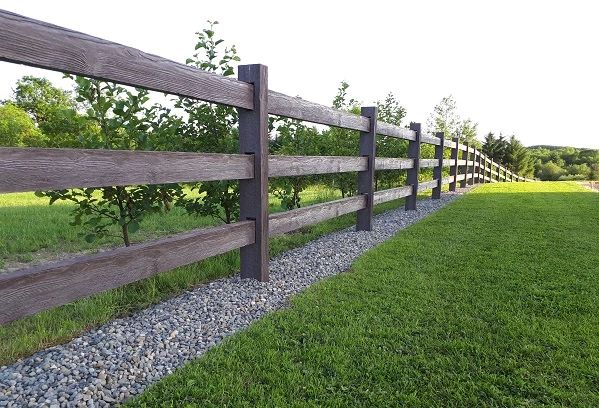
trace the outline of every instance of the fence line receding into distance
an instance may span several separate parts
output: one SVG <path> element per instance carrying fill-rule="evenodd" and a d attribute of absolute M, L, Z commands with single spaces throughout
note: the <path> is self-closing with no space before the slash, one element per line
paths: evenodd
<path fill-rule="evenodd" d="M 376 107 L 364 107 L 360 116 L 268 90 L 268 67 L 261 65 L 241 65 L 237 80 L 210 73 L 125 46 L 5 11 L 0 10 L 0 60 L 99 79 L 239 108 L 240 154 L 219 154 L 76 149 L 0 148 L 0 193 L 73 188 L 236 179 L 240 181 L 240 219 L 237 223 L 189 231 L 166 238 L 6 273 L 0 275 L 0 325 L 29 315 L 238 248 L 241 252 L 241 276 L 268 281 L 268 238 L 351 212 L 357 213 L 357 230 L 371 230 L 374 204 L 406 197 L 406 209 L 413 210 L 417 207 L 416 194 L 427 189 L 433 189 L 433 198 L 440 198 L 442 185 L 449 184 L 450 191 L 471 184 L 504 181 L 531 181 L 511 172 L 470 146 L 446 139 L 442 133 L 434 136 L 422 133 L 420 124 L 414 122 L 408 129 L 377 121 Z M 268 114 L 359 131 L 359 157 L 320 156 L 281 156 L 268 154 Z M 268 215 L 268 178 L 358 171 L 358 195 L 276 214 Z M 376 158 L 375 139 L 378 135 L 408 140 L 408 158 Z M 400 170 L 408 172 L 408 186 L 374 192 L 373 179 L 376 170 Z M 420 144 L 435 144 L 435 159 L 425 159 L 420 157 Z M 420 181 L 420 168 L 433 168 L 433 181 Z M 442 179 L 443 167 L 448 167 L 450 176 Z M 445 149 L 451 149 L 450 159 L 444 158 Z"/>

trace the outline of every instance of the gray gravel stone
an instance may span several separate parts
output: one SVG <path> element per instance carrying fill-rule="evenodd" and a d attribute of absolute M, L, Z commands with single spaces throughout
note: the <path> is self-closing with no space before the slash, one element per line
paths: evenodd
<path fill-rule="evenodd" d="M 447 204 L 464 191 L 443 194 L 440 200 L 423 199 L 418 202 L 418 210 L 407 212 L 402 209 L 394 210 L 375 217 L 373 232 L 356 232 L 351 228 L 327 235 L 298 248 L 291 250 L 272 260 L 270 266 L 270 282 L 262 283 L 251 280 L 241 280 L 238 275 L 214 281 L 125 318 L 118 319 L 74 339 L 66 344 L 50 348 L 0 369 L 0 406 L 45 406 L 78 407 L 111 406 L 142 392 L 145 388 L 190 360 L 196 358 L 231 334 L 243 329 L 267 313 L 285 306 L 290 296 L 320 280 L 347 270 L 355 259 L 367 250 L 391 237 L 397 232 Z"/>

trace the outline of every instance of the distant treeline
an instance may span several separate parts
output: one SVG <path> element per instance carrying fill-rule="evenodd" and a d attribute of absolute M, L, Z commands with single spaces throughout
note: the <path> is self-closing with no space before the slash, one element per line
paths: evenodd
<path fill-rule="evenodd" d="M 534 161 L 535 172 L 535 176 L 542 180 L 599 180 L 599 150 L 594 149 L 540 145 L 538 146 L 532 146 L 528 148 Z"/>

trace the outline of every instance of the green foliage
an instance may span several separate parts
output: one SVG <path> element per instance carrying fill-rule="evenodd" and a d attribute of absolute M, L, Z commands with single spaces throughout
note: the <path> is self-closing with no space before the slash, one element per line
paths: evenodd
<path fill-rule="evenodd" d="M 583 180 L 587 179 L 594 180 L 599 180 L 599 150 L 589 149 L 582 149 L 570 147 L 540 146 L 534 146 L 529 149 L 535 163 L 535 175 L 543 180 Z"/>
<path fill-rule="evenodd" d="M 46 145 L 47 139 L 37 127 L 33 121 L 24 110 L 10 102 L 0 106 L 0 146 L 13 147 L 42 147 Z"/>
<path fill-rule="evenodd" d="M 48 137 L 44 147 L 82 147 L 90 136 L 98 133 L 97 127 L 83 115 L 78 112 L 78 103 L 73 98 L 71 93 L 56 87 L 47 79 L 31 76 L 23 76 L 16 84 L 13 96 L 13 103 L 27 112 L 35 121 L 40 131 Z"/>
<path fill-rule="evenodd" d="M 320 146 L 322 142 L 320 134 L 316 128 L 308 126 L 299 121 L 286 118 L 282 118 L 273 122 L 273 126 L 275 126 L 277 131 L 277 136 L 271 140 L 270 147 L 271 154 L 285 155 L 312 156 L 320 154 Z M 301 197 L 300 193 L 311 184 L 315 183 L 319 180 L 319 176 L 297 176 L 293 177 L 283 177 L 269 180 L 269 184 L 270 190 L 273 195 L 281 200 L 282 206 L 288 210 L 301 207 Z"/>
<path fill-rule="evenodd" d="M 534 161 L 531 156 L 529 150 L 513 135 L 508 139 L 503 135 L 497 137 L 490 131 L 485 137 L 482 146 L 483 153 L 490 157 L 496 162 L 502 164 L 510 170 L 521 176 L 532 177 L 534 169 L 533 165 Z"/>
<path fill-rule="evenodd" d="M 131 90 L 115 84 L 75 76 L 77 102 L 84 103 L 87 108 L 86 119 L 95 123 L 100 132 L 84 140 L 84 147 L 92 148 L 134 150 L 151 150 L 156 144 L 160 144 L 161 132 L 171 128 L 162 124 L 166 117 L 158 105 L 148 106 L 149 92 L 143 89 Z M 123 242 L 127 246 L 131 245 L 130 235 L 139 229 L 139 225 L 145 215 L 162 210 L 168 210 L 174 200 L 181 197 L 183 191 L 178 184 L 167 185 L 131 186 L 118 186 L 39 192 L 39 196 L 48 196 L 51 205 L 59 199 L 75 203 L 72 225 L 84 225 L 88 228 L 85 238 L 88 242 L 109 235 L 111 225 L 120 225 Z"/>
<path fill-rule="evenodd" d="M 184 111 L 186 118 L 180 125 L 180 136 L 176 145 L 172 146 L 173 150 L 226 153 L 239 153 L 239 146 L 237 126 L 237 111 L 231 107 L 203 102 L 188 98 L 181 97 L 176 102 L 176 107 Z M 194 183 L 191 189 L 198 192 L 198 196 L 179 201 L 178 205 L 183 206 L 190 214 L 203 215 L 208 215 L 219 219 L 226 223 L 230 223 L 239 217 L 239 183 L 233 180 Z M 185 62 L 189 65 L 224 76 L 230 76 L 234 74 L 233 62 L 240 61 L 235 46 L 225 47 L 224 40 L 215 38 L 215 26 L 219 22 L 209 22 L 209 28 L 197 33 L 196 52 Z"/>
<path fill-rule="evenodd" d="M 406 109 L 401 105 L 393 93 L 389 93 L 386 97 L 384 101 L 377 101 L 378 115 L 378 120 L 384 122 L 398 126 L 402 126 L 402 122 L 407 113 Z M 392 137 L 385 137 L 377 136 L 376 141 L 376 157 L 389 157 L 393 158 L 406 157 L 407 153 L 407 141 L 399 140 Z M 393 170 L 375 171 L 375 190 L 381 190 L 396 187 L 405 183 L 406 176 L 404 172 Z"/>
<path fill-rule="evenodd" d="M 355 131 L 333 127 L 322 132 L 322 142 L 321 155 L 348 156 L 357 156 L 359 152 L 359 133 Z M 330 175 L 322 178 L 332 187 L 340 190 L 343 197 L 355 195 L 357 191 L 357 177 L 355 172 Z M 356 114 L 360 114 L 359 102 L 355 99 L 349 97 L 347 92 L 349 85 L 346 81 L 342 81 L 333 100 L 332 107 L 336 109 L 348 111 Z"/>
<path fill-rule="evenodd" d="M 467 143 L 480 149 L 480 142 L 477 138 L 477 128 L 478 124 L 469 119 L 462 120 L 457 111 L 457 104 L 453 96 L 450 95 L 445 97 L 434 107 L 433 112 L 429 117 L 427 121 L 427 132 L 433 134 L 437 132 L 443 132 L 446 138 L 451 138 L 458 137 L 461 143 Z"/>
<path fill-rule="evenodd" d="M 564 170 L 560 166 L 550 160 L 549 162 L 542 164 L 540 167 L 538 174 L 541 180 L 557 180 L 564 174 Z"/>

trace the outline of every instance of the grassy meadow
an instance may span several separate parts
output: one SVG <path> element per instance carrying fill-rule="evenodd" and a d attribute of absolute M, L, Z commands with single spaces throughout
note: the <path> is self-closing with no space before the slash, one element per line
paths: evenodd
<path fill-rule="evenodd" d="M 131 407 L 255 407 L 346 407 L 350 406 L 387 407 L 492 407 L 599 406 L 599 252 L 596 245 L 599 228 L 599 194 L 569 182 L 485 184 L 364 255 L 355 262 L 351 271 L 323 281 L 294 297 L 289 308 L 269 315 L 151 387 L 145 394 L 127 404 Z"/>

